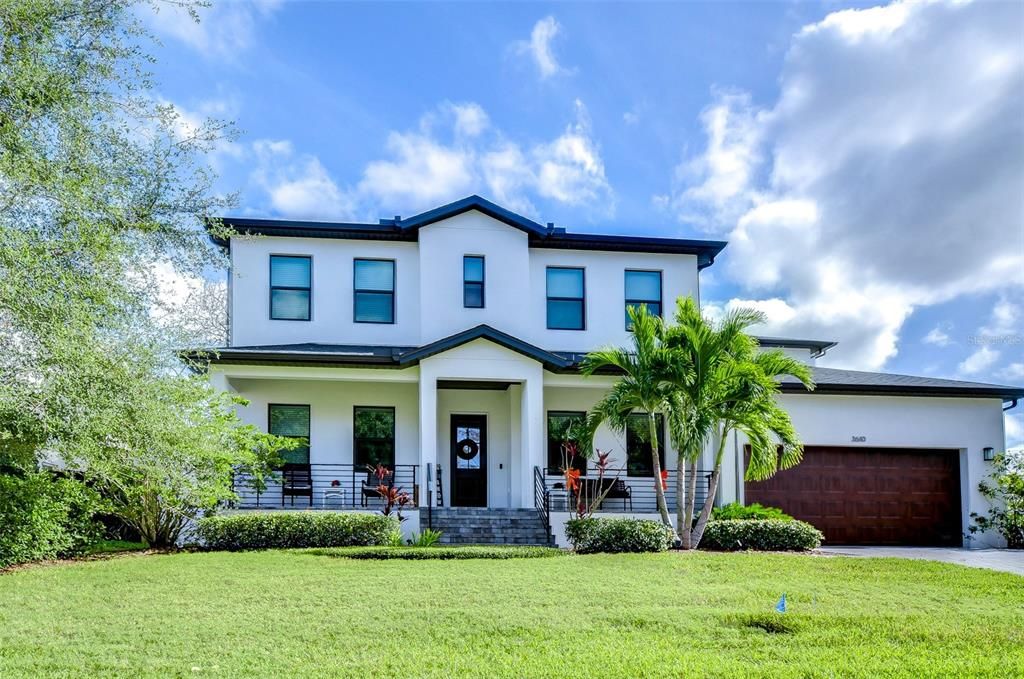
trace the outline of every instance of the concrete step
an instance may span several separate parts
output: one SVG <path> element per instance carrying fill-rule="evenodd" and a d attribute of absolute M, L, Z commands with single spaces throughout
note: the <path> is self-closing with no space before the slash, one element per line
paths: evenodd
<path fill-rule="evenodd" d="M 432 508 L 429 522 L 433 529 L 441 531 L 440 542 L 444 544 L 493 544 L 548 545 L 549 539 L 546 525 L 539 510 L 525 508 L 505 508 L 499 509 L 477 508 L 447 508 Z M 421 530 L 428 525 L 427 512 L 420 511 Z"/>

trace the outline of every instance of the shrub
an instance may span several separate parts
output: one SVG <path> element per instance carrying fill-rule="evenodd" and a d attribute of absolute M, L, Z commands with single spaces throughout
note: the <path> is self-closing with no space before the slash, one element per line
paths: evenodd
<path fill-rule="evenodd" d="M 196 534 L 207 549 L 221 550 L 388 545 L 400 538 L 397 519 L 376 514 L 359 513 L 300 512 L 252 513 L 205 517 L 198 522 Z"/>
<path fill-rule="evenodd" d="M 626 518 L 592 518 L 572 519 L 566 523 L 566 536 L 576 552 L 581 554 L 603 552 L 615 553 L 620 552 L 665 552 L 672 544 L 672 532 L 658 521 Z"/>
<path fill-rule="evenodd" d="M 86 485 L 75 479 L 57 477 L 47 471 L 0 475 L 0 568 L 24 562 L 66 557 L 80 554 L 101 535 L 102 527 L 94 517 L 99 507 L 99 496 Z"/>
<path fill-rule="evenodd" d="M 758 503 L 745 505 L 735 502 L 713 508 L 711 518 L 713 520 L 777 520 L 790 521 L 794 518 L 776 507 L 766 507 Z"/>
<path fill-rule="evenodd" d="M 700 547 L 713 550 L 803 551 L 814 549 L 820 546 L 823 534 L 808 523 L 796 520 L 715 520 L 708 523 Z"/>
<path fill-rule="evenodd" d="M 979 484 L 979 489 L 982 494 L 992 505 L 987 515 L 982 515 L 972 512 L 971 517 L 976 523 L 970 527 L 970 533 L 994 531 L 1000 533 L 1006 539 L 1008 549 L 1024 549 L 1024 456 L 1005 453 L 995 457 L 990 479 L 983 481 Z"/>
<path fill-rule="evenodd" d="M 559 556 L 567 553 L 556 548 L 531 546 L 473 545 L 471 546 L 440 546 L 427 549 L 408 547 L 391 547 L 385 546 L 345 548 L 328 550 L 315 550 L 318 555 L 342 558 L 390 560 L 394 559 L 407 560 L 432 560 L 495 559 L 538 558 Z"/>

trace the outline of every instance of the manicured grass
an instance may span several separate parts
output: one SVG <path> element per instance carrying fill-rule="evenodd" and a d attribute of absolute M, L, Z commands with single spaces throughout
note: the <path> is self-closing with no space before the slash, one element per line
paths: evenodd
<path fill-rule="evenodd" d="M 43 676 L 556 676 L 561 677 L 708 676 L 1024 676 L 1024 577 L 922 561 L 855 559 L 787 554 L 681 554 L 568 556 L 541 559 L 404 561 L 351 560 L 309 551 L 135 555 L 59 566 L 28 568 L 0 575 L 0 677 Z M 791 608 L 783 618 L 771 610 L 783 591 Z"/>

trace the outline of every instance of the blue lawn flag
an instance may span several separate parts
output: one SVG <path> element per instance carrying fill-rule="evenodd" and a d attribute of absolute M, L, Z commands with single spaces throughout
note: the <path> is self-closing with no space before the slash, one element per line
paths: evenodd
<path fill-rule="evenodd" d="M 787 610 L 786 605 L 786 595 L 784 592 L 776 605 L 775 610 L 780 613 L 786 613 Z"/>

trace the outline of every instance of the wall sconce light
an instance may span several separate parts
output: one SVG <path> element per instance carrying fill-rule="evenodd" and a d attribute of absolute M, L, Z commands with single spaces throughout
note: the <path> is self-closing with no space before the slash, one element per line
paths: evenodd
<path fill-rule="evenodd" d="M 982 453 L 983 451 L 983 460 L 987 462 L 993 461 L 995 456 L 994 448 L 990 447 L 984 447 Z"/>

